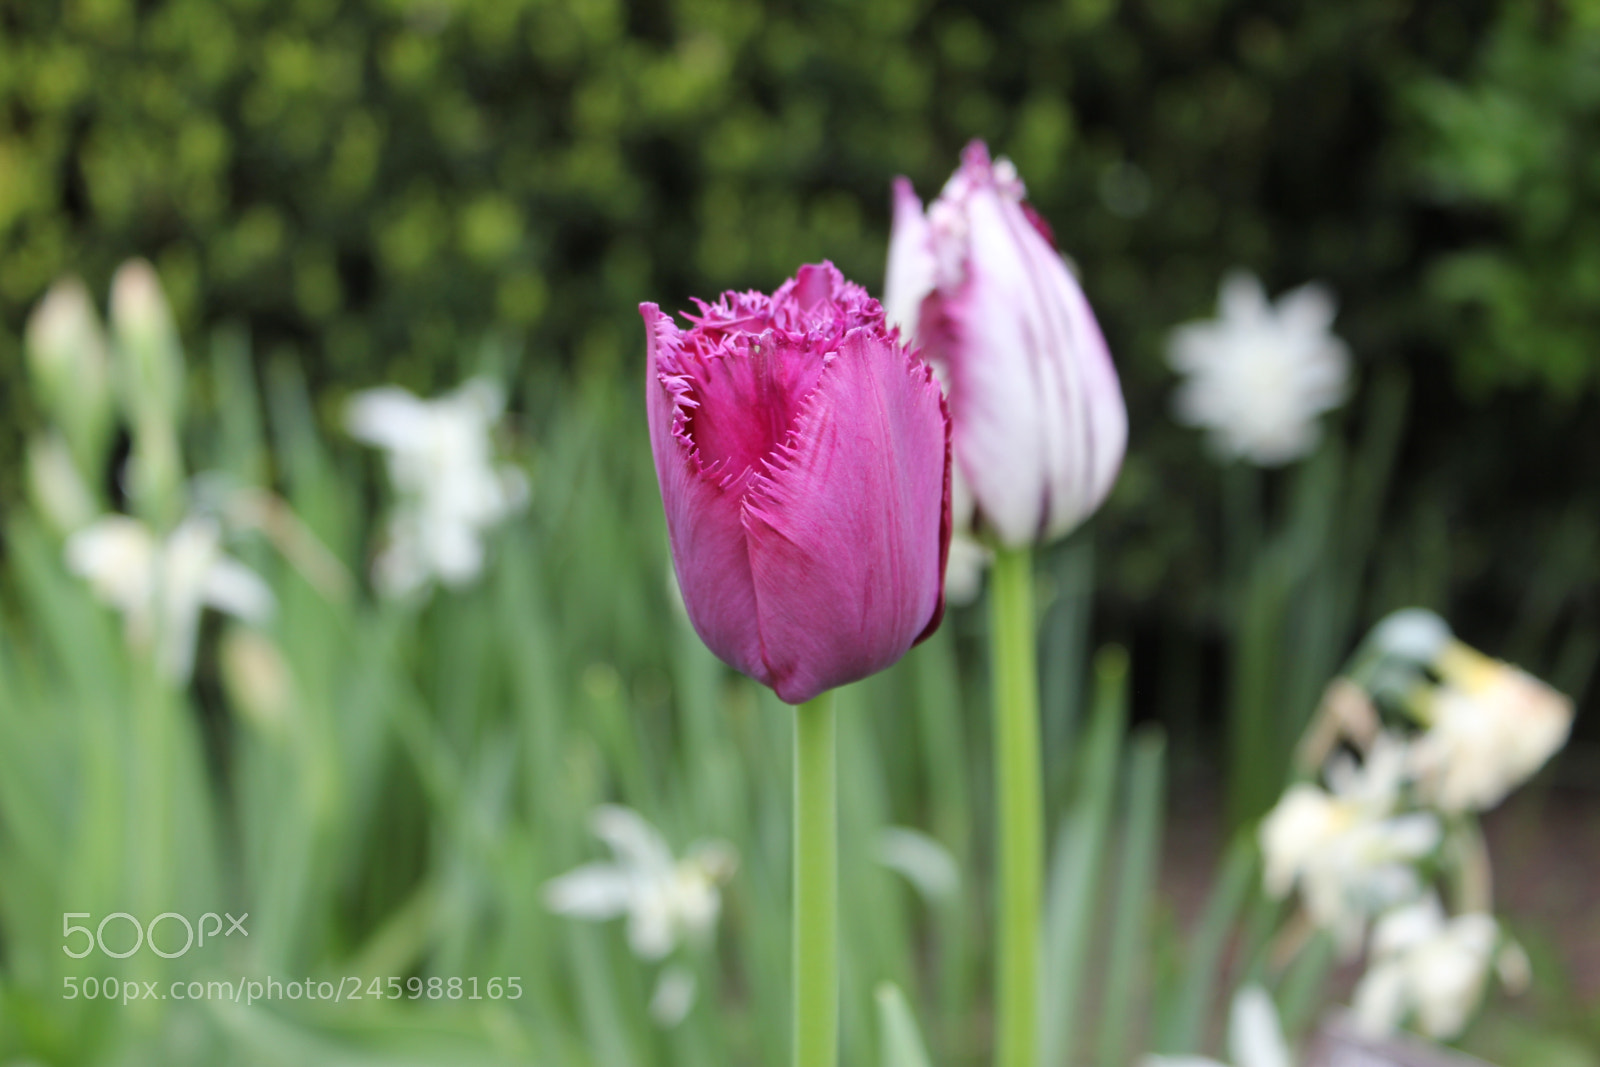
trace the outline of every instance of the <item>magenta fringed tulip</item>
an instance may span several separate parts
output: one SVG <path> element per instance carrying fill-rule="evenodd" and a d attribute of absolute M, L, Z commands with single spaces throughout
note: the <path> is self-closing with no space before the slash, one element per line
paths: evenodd
<path fill-rule="evenodd" d="M 647 405 L 652 444 L 676 572 L 689 617 L 703 640 L 722 660 L 772 688 L 791 705 L 884 669 L 937 627 L 943 611 L 943 574 L 950 533 L 950 445 L 948 416 L 932 371 L 886 326 L 882 307 L 828 263 L 805 266 L 773 294 L 731 292 L 683 317 L 692 325 L 682 329 L 653 303 L 641 304 L 648 340 Z"/>
<path fill-rule="evenodd" d="M 1008 547 L 1020 547 L 1066 534 L 1096 510 L 1116 479 L 1126 444 L 1127 416 L 1116 373 L 1095 318 L 1075 278 L 1055 248 L 1048 228 L 1026 202 L 1023 184 L 1008 159 L 991 162 L 984 144 L 974 141 L 964 151 L 961 165 L 926 214 L 907 179 L 897 178 L 885 300 L 889 321 L 914 336 L 948 385 L 957 475 L 971 488 L 979 523 Z"/>

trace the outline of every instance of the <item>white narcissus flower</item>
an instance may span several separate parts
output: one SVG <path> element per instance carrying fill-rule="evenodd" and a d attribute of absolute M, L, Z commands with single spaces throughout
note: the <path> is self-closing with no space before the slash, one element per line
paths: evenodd
<path fill-rule="evenodd" d="M 1468 913 L 1447 919 L 1436 896 L 1430 895 L 1419 902 L 1388 912 L 1374 927 L 1369 968 L 1356 988 L 1353 1005 L 1357 1024 L 1368 1036 L 1381 1037 L 1394 1032 L 1410 1016 L 1424 1033 L 1438 1040 L 1449 1040 L 1461 1033 L 1482 995 L 1499 937 L 1497 922 L 1485 913 Z"/>
<path fill-rule="evenodd" d="M 1115 369 L 1091 309 L 1043 223 L 1026 203 L 1024 186 L 1008 159 L 991 162 L 986 147 L 976 140 L 965 148 L 961 165 L 925 214 L 908 180 L 898 178 L 884 298 L 887 320 L 917 344 L 948 390 L 955 464 L 976 502 L 976 527 L 1012 549 L 1062 537 L 1095 512 L 1117 478 L 1126 445 L 1127 415 Z"/>
<path fill-rule="evenodd" d="M 1319 415 L 1340 405 L 1346 397 L 1350 358 L 1345 344 L 1330 331 L 1335 312 L 1333 297 L 1325 287 L 1312 283 L 1284 294 L 1275 304 L 1269 302 L 1258 279 L 1245 272 L 1233 272 L 1222 282 L 1218 319 L 1189 323 L 1174 329 L 1168 344 L 1168 363 L 1185 378 L 1174 399 L 1178 421 L 1208 430 L 1216 453 L 1225 460 L 1240 459 L 1259 466 L 1279 466 L 1308 455 L 1320 439 Z"/>
<path fill-rule="evenodd" d="M 1347 752 L 1340 752 L 1327 762 L 1324 773 L 1330 789 L 1345 803 L 1369 812 L 1386 813 L 1395 809 L 1401 800 L 1402 791 L 1408 781 L 1410 756 L 1409 743 L 1399 732 L 1380 730 L 1371 741 L 1359 763 Z"/>
<path fill-rule="evenodd" d="M 1422 665 L 1432 664 L 1450 645 L 1454 639 L 1448 624 L 1434 612 L 1419 608 L 1409 608 L 1392 612 L 1374 627 L 1367 640 L 1369 645 L 1382 654 L 1406 662 Z"/>
<path fill-rule="evenodd" d="M 222 553 L 220 528 L 212 518 L 192 517 L 185 520 L 164 540 L 159 540 L 145 523 L 123 515 L 109 515 L 76 532 L 66 541 L 65 552 L 68 568 L 88 580 L 97 597 L 122 613 L 130 642 L 138 646 L 154 648 L 159 668 L 172 680 L 183 683 L 191 674 L 200 613 L 206 605 L 248 621 L 262 621 L 271 614 L 275 602 L 270 589 L 255 572 Z"/>
<path fill-rule="evenodd" d="M 670 954 L 681 943 L 703 940 L 712 930 L 720 909 L 720 886 L 731 876 L 737 864 L 737 852 L 727 842 L 711 841 L 695 844 L 684 858 L 676 861 L 661 834 L 636 812 L 618 805 L 603 805 L 592 814 L 592 829 L 612 850 L 614 861 L 588 864 L 549 881 L 544 888 L 544 901 L 551 912 L 592 921 L 627 916 L 629 946 L 639 958 L 656 961 Z"/>
<path fill-rule="evenodd" d="M 435 579 L 456 588 L 476 578 L 483 564 L 482 533 L 524 505 L 527 493 L 526 480 L 518 468 L 495 464 L 490 433 L 503 411 L 504 397 L 498 387 L 483 379 L 473 379 L 454 392 L 427 402 L 398 387 L 386 386 L 355 394 L 346 412 L 347 429 L 355 438 L 386 450 L 389 475 L 399 500 L 388 527 L 387 543 L 375 562 L 374 577 L 383 593 L 403 597 Z"/>
<path fill-rule="evenodd" d="M 1233 1067 L 1292 1067 L 1293 1059 L 1275 1006 L 1269 994 L 1260 985 L 1250 984 L 1241 988 L 1234 997 L 1230 1010 L 1229 1051 Z M 1146 1056 L 1140 1067 L 1228 1067 L 1218 1061 L 1202 1056 Z"/>
<path fill-rule="evenodd" d="M 1395 813 L 1409 757 L 1404 742 L 1387 733 L 1378 738 L 1359 769 L 1350 761 L 1335 762 L 1328 775 L 1332 793 L 1307 782 L 1293 785 L 1261 824 L 1259 837 L 1265 863 L 1264 884 L 1269 893 L 1281 898 L 1298 885 L 1309 917 L 1320 927 L 1331 931 L 1347 955 L 1357 950 L 1367 917 L 1417 894 L 1421 882 L 1412 864 L 1437 849 L 1443 833 L 1437 816 L 1426 812 Z"/>
<path fill-rule="evenodd" d="M 1520 669 L 1484 656 L 1458 642 L 1452 642 L 1435 663 L 1445 682 L 1423 700 L 1419 709 L 1427 727 L 1413 746 L 1413 767 L 1422 799 L 1449 813 L 1493 808 L 1512 790 L 1544 765 L 1567 741 L 1574 710 L 1569 698 Z"/>

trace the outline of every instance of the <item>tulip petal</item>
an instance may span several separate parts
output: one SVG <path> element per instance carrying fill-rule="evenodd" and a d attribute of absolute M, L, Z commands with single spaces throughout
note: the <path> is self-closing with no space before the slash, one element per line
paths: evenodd
<path fill-rule="evenodd" d="M 813 390 L 822 371 L 823 352 L 814 346 L 775 346 L 762 335 L 754 340 L 742 338 L 715 354 L 684 352 L 678 367 L 692 381 L 695 406 L 687 416 L 683 430 L 695 450 L 702 473 L 732 488 L 743 488 L 750 474 L 789 437 L 805 397 Z"/>
<path fill-rule="evenodd" d="M 688 614 L 699 636 L 713 652 L 736 669 L 764 681 L 765 677 L 759 630 L 748 621 L 756 618 L 756 597 L 741 519 L 741 486 L 726 486 L 703 476 L 692 442 L 675 428 L 680 406 L 693 400 L 679 401 L 688 384 L 675 376 L 674 345 L 680 331 L 652 302 L 640 306 L 647 333 L 647 417 L 674 564 Z"/>
<path fill-rule="evenodd" d="M 883 307 L 888 324 L 899 329 L 902 338 L 908 339 L 916 335 L 922 302 L 933 289 L 935 282 L 935 261 L 931 247 L 929 226 L 921 203 L 908 179 L 898 176 L 893 185 L 894 208 L 885 279 Z"/>
<path fill-rule="evenodd" d="M 749 484 L 744 518 L 768 683 L 791 705 L 889 666 L 936 624 L 942 612 L 942 577 L 949 524 L 948 432 L 940 391 L 929 370 L 898 347 L 859 329 L 847 333 L 804 406 L 790 441 Z"/>
<path fill-rule="evenodd" d="M 1126 411 L 1108 350 L 1087 302 L 1064 262 L 1022 212 L 1020 202 L 1002 195 L 992 181 L 975 187 L 967 201 L 970 246 L 968 282 L 945 307 L 953 352 L 980 352 L 982 357 L 949 359 L 957 457 L 976 495 L 984 519 L 1007 545 L 1018 546 L 1061 536 L 1089 516 L 1110 489 L 1120 465 L 1127 437 Z"/>

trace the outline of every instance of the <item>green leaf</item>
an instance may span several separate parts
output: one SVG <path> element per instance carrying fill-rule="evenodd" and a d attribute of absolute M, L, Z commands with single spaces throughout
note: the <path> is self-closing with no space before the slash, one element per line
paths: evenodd
<path fill-rule="evenodd" d="M 900 988 L 893 983 L 885 982 L 878 985 L 876 992 L 881 1048 L 880 1067 L 930 1067 L 930 1060 L 913 1014 Z"/>
<path fill-rule="evenodd" d="M 1096 696 L 1079 772 L 1077 797 L 1057 832 L 1045 906 L 1040 1050 L 1044 1063 L 1060 1063 L 1074 1045 L 1073 1039 L 1102 873 L 1103 854 L 1111 816 L 1126 715 L 1127 653 L 1118 646 L 1103 648 L 1095 660 Z"/>

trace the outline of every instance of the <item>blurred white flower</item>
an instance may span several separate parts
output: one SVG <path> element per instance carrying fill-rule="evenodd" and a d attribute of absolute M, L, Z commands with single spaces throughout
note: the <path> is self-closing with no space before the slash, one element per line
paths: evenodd
<path fill-rule="evenodd" d="M 526 477 L 515 466 L 495 465 L 490 432 L 502 413 L 504 401 L 501 389 L 484 379 L 473 379 L 448 395 L 427 402 L 398 387 L 386 386 L 359 393 L 352 398 L 346 413 L 347 428 L 353 437 L 386 450 L 388 473 L 399 500 L 388 527 L 387 543 L 375 562 L 374 577 L 382 592 L 401 597 L 437 579 L 448 586 L 461 586 L 478 576 L 483 562 L 482 533 L 520 508 L 527 499 Z"/>
<path fill-rule="evenodd" d="M 931 904 L 954 898 L 960 887 L 959 869 L 954 858 L 942 843 L 921 831 L 907 827 L 886 827 L 879 837 L 879 862 L 905 877 Z"/>
<path fill-rule="evenodd" d="M 697 987 L 696 979 L 692 972 L 680 966 L 667 966 L 659 976 L 649 1004 L 649 1011 L 652 1018 L 660 1027 L 671 1028 L 682 1022 L 693 1005 Z"/>
<path fill-rule="evenodd" d="M 1460 1034 L 1482 994 L 1498 938 L 1498 927 L 1493 917 L 1479 912 L 1447 919 L 1436 896 L 1432 896 L 1388 913 L 1374 926 L 1369 967 L 1356 988 L 1353 1006 L 1358 1027 L 1370 1037 L 1383 1037 L 1395 1031 L 1409 1017 L 1414 1016 L 1417 1026 L 1430 1037 L 1446 1041 Z"/>
<path fill-rule="evenodd" d="M 1437 849 L 1443 833 L 1438 818 L 1427 811 L 1396 814 L 1409 757 L 1404 742 L 1392 734 L 1380 734 L 1362 765 L 1347 759 L 1336 761 L 1327 771 L 1331 792 L 1306 782 L 1293 785 L 1261 824 L 1259 838 L 1265 861 L 1265 888 L 1279 898 L 1299 886 L 1307 913 L 1316 925 L 1332 932 L 1346 955 L 1357 950 L 1368 917 L 1420 893 L 1421 881 L 1412 864 Z"/>
<path fill-rule="evenodd" d="M 1369 643 L 1382 654 L 1418 664 L 1430 664 L 1452 643 L 1453 637 L 1448 624 L 1434 612 L 1418 607 L 1393 612 L 1378 623 L 1371 632 L 1368 639 Z"/>
<path fill-rule="evenodd" d="M 147 525 L 126 515 L 107 515 L 69 537 L 64 550 L 69 568 L 87 580 L 98 597 L 122 613 L 131 644 L 154 649 L 159 669 L 174 681 L 185 682 L 191 674 L 200 613 L 206 605 L 248 621 L 261 621 L 270 615 L 275 603 L 270 589 L 255 572 L 222 553 L 220 528 L 212 518 L 192 517 L 185 520 L 164 540 L 159 540 Z"/>
<path fill-rule="evenodd" d="M 1397 732 L 1381 730 L 1372 737 L 1363 757 L 1359 762 L 1346 752 L 1340 752 L 1327 762 L 1324 774 L 1331 791 L 1345 803 L 1373 813 L 1386 813 L 1395 809 L 1401 800 L 1402 791 L 1408 780 L 1409 742 Z"/>
<path fill-rule="evenodd" d="M 615 804 L 597 807 L 590 822 L 594 833 L 610 847 L 615 860 L 585 865 L 549 881 L 544 888 L 545 905 L 554 913 L 593 921 L 627 916 L 629 946 L 641 959 L 658 960 L 670 954 L 680 943 L 703 940 L 710 934 L 720 910 L 720 889 L 737 867 L 737 854 L 732 845 L 718 840 L 694 844 L 684 858 L 676 861 L 661 834 L 635 811 Z"/>
<path fill-rule="evenodd" d="M 1229 1053 L 1234 1067 L 1292 1067 L 1293 1059 L 1275 1006 L 1269 994 L 1259 985 L 1251 984 L 1243 987 L 1235 994 L 1230 1010 Z M 1178 1056 L 1146 1056 L 1140 1067 L 1228 1067 L 1220 1062 L 1207 1057 L 1182 1055 Z"/>
<path fill-rule="evenodd" d="M 1175 397 L 1175 413 L 1179 422 L 1209 430 L 1213 447 L 1224 460 L 1240 458 L 1259 466 L 1279 466 L 1310 454 L 1319 438 L 1318 416 L 1340 405 L 1346 397 L 1349 357 L 1345 344 L 1329 331 L 1335 314 L 1333 295 L 1323 285 L 1308 284 L 1285 294 L 1270 304 L 1258 279 L 1242 271 L 1228 274 L 1221 287 L 1218 318 L 1177 326 L 1168 340 L 1168 361 L 1174 370 L 1186 376 Z"/>
<path fill-rule="evenodd" d="M 1427 728 L 1413 745 L 1412 760 L 1421 798 L 1445 811 L 1485 810 L 1498 804 L 1508 793 L 1538 770 L 1566 742 L 1574 710 L 1569 698 L 1518 668 L 1493 660 L 1455 641 L 1437 659 L 1437 667 L 1444 680 L 1418 707 Z"/>

